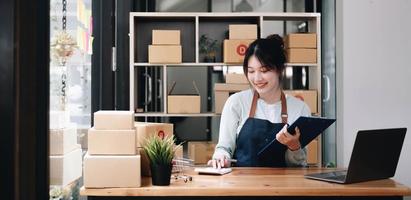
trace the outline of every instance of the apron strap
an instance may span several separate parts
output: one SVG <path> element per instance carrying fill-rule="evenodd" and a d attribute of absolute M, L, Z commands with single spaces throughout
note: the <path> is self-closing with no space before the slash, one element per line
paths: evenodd
<path fill-rule="evenodd" d="M 281 106 L 282 104 L 281 112 L 281 116 L 282 122 L 283 124 L 287 124 L 288 120 L 287 104 L 284 92 L 282 90 L 281 92 Z"/>
<path fill-rule="evenodd" d="M 254 91 L 254 92 L 251 108 L 249 114 L 249 118 L 254 118 L 257 104 L 257 99 L 258 101 L 259 96 L 257 92 L 258 91 Z"/>
<path fill-rule="evenodd" d="M 288 121 L 287 103 L 286 100 L 285 95 L 282 90 L 281 93 L 281 115 L 282 123 L 286 124 Z M 252 118 L 255 116 L 256 107 L 257 105 L 257 101 L 259 97 L 258 93 L 255 90 L 254 93 L 252 103 L 249 114 L 249 117 Z"/>

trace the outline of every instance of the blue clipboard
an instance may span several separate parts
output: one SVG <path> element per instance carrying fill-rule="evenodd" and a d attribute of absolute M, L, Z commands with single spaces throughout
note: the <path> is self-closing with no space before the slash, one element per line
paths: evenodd
<path fill-rule="evenodd" d="M 337 120 L 333 119 L 329 119 L 320 117 L 306 117 L 300 116 L 294 123 L 289 126 L 288 125 L 287 131 L 292 134 L 295 134 L 295 127 L 299 127 L 301 133 L 300 138 L 301 147 L 303 148 L 304 147 L 314 139 Z M 274 139 L 263 147 L 258 151 L 257 155 L 259 155 L 270 149 L 275 149 L 280 147 L 278 146 L 284 146 L 284 145 L 277 141 L 274 136 Z"/>

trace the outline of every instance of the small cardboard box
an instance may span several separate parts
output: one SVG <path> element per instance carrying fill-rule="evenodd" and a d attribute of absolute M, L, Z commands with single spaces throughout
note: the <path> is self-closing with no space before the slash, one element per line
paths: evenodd
<path fill-rule="evenodd" d="M 128 111 L 106 110 L 101 110 L 94 113 L 94 128 L 98 130 L 129 130 L 134 129 L 134 114 L 132 111 Z"/>
<path fill-rule="evenodd" d="M 237 39 L 233 40 L 224 40 L 224 45 L 223 49 L 224 55 L 223 54 L 224 63 L 232 63 L 239 64 L 243 63 L 244 56 L 249 45 L 249 44 L 253 42 L 255 40 L 240 40 Z"/>
<path fill-rule="evenodd" d="M 226 83 L 241 84 L 249 84 L 249 83 L 246 76 L 244 74 L 228 73 L 226 75 Z"/>
<path fill-rule="evenodd" d="M 250 88 L 249 84 L 232 84 L 216 83 L 214 88 L 215 92 L 215 113 L 220 114 L 221 114 L 225 103 L 229 97 L 230 94 L 244 90 L 246 90 Z"/>
<path fill-rule="evenodd" d="M 136 155 L 136 143 L 135 145 L 136 139 L 136 129 L 126 130 L 97 130 L 94 128 L 90 128 L 88 132 L 88 153 L 91 155 Z"/>
<path fill-rule="evenodd" d="M 50 156 L 50 185 L 58 185 L 65 186 L 71 183 L 81 177 L 82 173 L 82 151 L 80 145 L 77 145 L 76 149 L 64 155 Z"/>
<path fill-rule="evenodd" d="M 189 113 L 200 113 L 201 104 L 201 100 L 199 91 L 194 81 L 193 85 L 197 93 L 198 94 L 186 95 L 179 95 L 175 94 L 171 95 L 171 93 L 173 90 L 175 86 L 175 82 L 174 82 L 169 92 L 167 99 L 167 112 L 170 113 L 175 113 L 179 114 L 184 113 L 184 114 Z"/>
<path fill-rule="evenodd" d="M 49 130 L 50 138 L 50 155 L 62 155 L 72 151 L 73 150 L 78 147 L 77 142 L 77 131 L 76 126 L 74 123 L 72 127 L 57 129 L 51 129 Z"/>
<path fill-rule="evenodd" d="M 180 45 L 180 30 L 153 30 L 152 33 L 152 44 L 155 45 Z"/>
<path fill-rule="evenodd" d="M 288 34 L 285 38 L 285 47 L 288 48 L 317 48 L 317 35 L 314 33 L 295 33 L 291 34 Z"/>
<path fill-rule="evenodd" d="M 216 144 L 211 142 L 188 142 L 188 157 L 193 160 L 194 160 L 194 164 L 205 164 L 210 160 L 212 159 L 212 154 L 213 156 L 214 152 Z"/>
<path fill-rule="evenodd" d="M 131 155 L 127 156 L 123 155 L 122 156 L 116 155 L 104 155 L 94 156 L 87 153 L 84 158 L 84 176 L 83 176 L 85 188 L 98 188 L 121 187 L 129 188 L 136 187 L 141 187 L 141 182 L 140 155 Z"/>
<path fill-rule="evenodd" d="M 144 142 L 146 138 L 150 137 L 152 135 L 159 135 L 157 136 L 166 135 L 172 135 L 173 133 L 173 124 L 169 123 L 159 123 L 135 122 L 136 132 L 136 147 L 141 147 Z"/>
<path fill-rule="evenodd" d="M 182 61 L 182 49 L 181 45 L 149 45 L 149 50 L 148 54 L 149 58 L 149 63 L 155 63 L 159 64 L 170 63 L 181 63 Z"/>
<path fill-rule="evenodd" d="M 317 164 L 318 162 L 318 140 L 314 139 L 306 146 L 307 152 L 307 163 L 310 164 Z"/>
<path fill-rule="evenodd" d="M 288 95 L 291 95 L 303 101 L 307 104 L 311 111 L 311 113 L 317 113 L 318 109 L 317 108 L 317 91 L 315 90 L 285 90 L 284 93 Z"/>
<path fill-rule="evenodd" d="M 294 48 L 289 48 L 291 49 L 287 49 L 287 62 L 292 63 L 316 63 L 317 61 L 317 49 L 312 49 Z"/>
<path fill-rule="evenodd" d="M 255 24 L 230 24 L 229 27 L 229 39 L 249 39 L 253 40 L 257 39 L 257 25 Z"/>

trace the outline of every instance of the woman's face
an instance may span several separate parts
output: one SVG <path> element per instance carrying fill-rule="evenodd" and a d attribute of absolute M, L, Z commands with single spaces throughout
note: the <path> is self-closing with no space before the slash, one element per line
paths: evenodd
<path fill-rule="evenodd" d="M 265 96 L 271 94 L 272 94 L 279 89 L 279 77 L 278 73 L 274 70 L 270 70 L 261 64 L 259 60 L 254 56 L 251 56 L 248 62 L 248 71 L 247 75 L 248 79 L 253 87 L 259 94 L 261 96 Z"/>

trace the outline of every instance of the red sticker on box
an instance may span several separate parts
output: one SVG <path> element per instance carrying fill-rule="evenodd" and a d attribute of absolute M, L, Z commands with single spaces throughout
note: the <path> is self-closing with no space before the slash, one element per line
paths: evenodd
<path fill-rule="evenodd" d="M 238 45 L 236 50 L 237 52 L 237 54 L 241 55 L 239 56 L 244 56 L 248 47 L 246 45 L 242 44 L 241 44 L 239 45 Z"/>
<path fill-rule="evenodd" d="M 164 139 L 165 135 L 164 131 L 162 130 L 161 129 L 158 133 L 158 137 L 161 137 L 159 138 Z"/>

